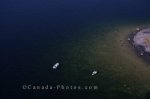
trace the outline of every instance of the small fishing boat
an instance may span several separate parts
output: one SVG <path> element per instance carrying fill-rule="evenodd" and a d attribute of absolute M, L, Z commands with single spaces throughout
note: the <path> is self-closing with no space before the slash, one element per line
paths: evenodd
<path fill-rule="evenodd" d="M 96 75 L 96 74 L 99 72 L 95 70 L 92 72 L 92 76 Z"/>
<path fill-rule="evenodd" d="M 60 64 L 59 63 L 55 63 L 57 64 L 54 64 L 52 68 L 55 69 L 57 69 Z"/>

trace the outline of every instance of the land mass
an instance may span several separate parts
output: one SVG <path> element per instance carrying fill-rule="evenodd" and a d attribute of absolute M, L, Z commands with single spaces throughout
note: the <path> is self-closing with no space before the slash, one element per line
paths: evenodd
<path fill-rule="evenodd" d="M 138 29 L 134 32 L 129 35 L 128 40 L 129 42 L 134 48 L 139 57 L 143 58 L 146 62 L 150 64 L 150 28 L 147 28 L 143 29 Z"/>

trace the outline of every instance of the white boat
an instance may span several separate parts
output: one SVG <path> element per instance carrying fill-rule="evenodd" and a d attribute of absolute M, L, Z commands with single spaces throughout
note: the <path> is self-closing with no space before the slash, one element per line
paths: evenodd
<path fill-rule="evenodd" d="M 57 64 L 54 64 L 52 68 L 55 69 L 57 69 L 60 64 L 59 63 L 55 63 Z"/>
<path fill-rule="evenodd" d="M 92 76 L 96 75 L 96 74 L 99 72 L 95 70 L 92 72 Z"/>

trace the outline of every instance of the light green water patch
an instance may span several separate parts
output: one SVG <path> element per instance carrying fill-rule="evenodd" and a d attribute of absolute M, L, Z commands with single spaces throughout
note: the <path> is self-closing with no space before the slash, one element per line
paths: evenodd
<path fill-rule="evenodd" d="M 139 23 L 118 23 L 113 22 L 105 24 L 102 23 L 88 27 L 86 27 L 81 30 L 76 34 L 74 32 L 74 35 L 68 39 L 59 47 L 52 53 L 49 49 L 42 58 L 45 64 L 41 63 L 42 65 L 41 67 L 42 71 L 39 75 L 44 74 L 44 76 L 47 81 L 61 84 L 65 83 L 67 85 L 99 85 L 99 91 L 95 94 L 105 97 L 114 98 L 118 97 L 121 99 L 138 99 L 137 97 L 143 98 L 150 90 L 150 66 L 144 62 L 141 58 L 137 56 L 133 49 L 131 45 L 128 44 L 127 39 L 128 35 L 132 32 L 138 27 L 149 27 L 150 25 L 143 22 Z M 50 71 L 51 65 L 56 62 L 60 62 L 60 67 L 55 71 Z M 90 75 L 94 70 L 98 70 L 98 74 L 94 76 Z M 43 75 L 40 77 L 43 78 Z M 50 48 L 51 50 L 51 45 Z"/>
<path fill-rule="evenodd" d="M 101 60 L 106 63 L 110 64 L 111 65 L 104 70 L 109 73 L 113 75 L 110 75 L 120 83 L 118 83 L 114 84 L 110 89 L 120 90 L 128 92 L 128 93 L 141 96 L 141 94 L 143 94 L 150 90 L 150 66 L 137 56 L 132 47 L 128 44 L 127 40 L 127 36 L 133 31 L 135 31 L 135 28 L 138 27 L 147 27 L 150 25 L 146 24 L 142 24 L 141 26 L 135 25 L 125 25 L 117 26 L 117 30 L 114 30 L 114 29 L 107 35 L 105 40 L 100 42 L 101 43 L 96 45 L 98 46 L 99 44 L 99 51 L 100 49 L 99 55 L 104 58 Z M 100 67 L 103 68 L 103 66 Z M 104 68 L 106 68 L 105 66 Z M 101 46 L 102 45 L 104 46 Z"/>
<path fill-rule="evenodd" d="M 99 85 L 100 89 L 100 90 L 104 95 L 108 94 L 109 97 L 117 97 L 120 93 L 126 96 L 127 97 L 144 97 L 145 94 L 150 91 L 150 66 L 137 56 L 132 47 L 128 44 L 127 39 L 128 35 L 132 32 L 138 27 L 142 28 L 150 26 L 149 24 L 137 23 L 135 24 L 113 24 L 109 25 L 105 28 L 100 25 L 100 29 L 96 28 L 93 33 L 90 29 L 85 33 L 85 37 L 73 43 L 70 43 L 70 47 L 67 54 L 66 61 L 64 61 L 65 66 L 64 67 L 64 77 L 69 80 L 79 84 L 94 84 Z M 98 75 L 94 76 L 91 76 L 91 72 L 94 70 L 98 70 L 99 71 Z"/>

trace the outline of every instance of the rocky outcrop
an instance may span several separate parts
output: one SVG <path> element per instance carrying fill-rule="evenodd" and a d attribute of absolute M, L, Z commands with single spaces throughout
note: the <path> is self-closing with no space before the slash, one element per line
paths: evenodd
<path fill-rule="evenodd" d="M 138 55 L 139 57 L 143 58 L 146 62 L 150 64 L 150 28 L 145 28 L 147 29 L 139 29 L 129 35 L 128 40 L 130 44 L 134 47 L 134 49 Z"/>

